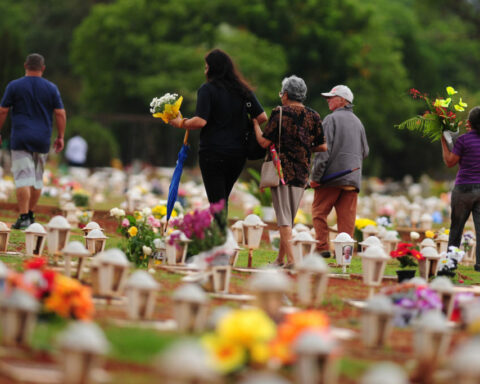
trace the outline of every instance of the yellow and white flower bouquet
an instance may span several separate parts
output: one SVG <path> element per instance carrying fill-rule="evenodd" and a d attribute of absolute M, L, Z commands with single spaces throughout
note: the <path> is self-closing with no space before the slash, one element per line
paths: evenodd
<path fill-rule="evenodd" d="M 167 93 L 160 98 L 154 97 L 150 104 L 150 111 L 155 118 L 160 118 L 167 124 L 171 120 L 176 118 L 180 113 L 180 107 L 184 98 L 175 93 L 171 94 Z"/>

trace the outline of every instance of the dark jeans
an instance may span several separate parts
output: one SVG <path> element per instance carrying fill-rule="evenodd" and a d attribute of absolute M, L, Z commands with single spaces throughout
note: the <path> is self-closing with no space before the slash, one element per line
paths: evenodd
<path fill-rule="evenodd" d="M 463 184 L 454 186 L 451 197 L 451 223 L 448 246 L 460 247 L 462 236 L 465 224 L 471 212 L 472 214 L 474 223 L 477 242 L 480 241 L 480 184 Z M 476 264 L 480 266 L 480 243 L 476 248 Z"/>
<path fill-rule="evenodd" d="M 204 151 L 199 153 L 199 164 L 208 199 L 210 203 L 214 203 L 224 199 L 225 201 L 225 208 L 228 209 L 228 198 L 234 185 L 241 173 L 246 162 L 246 157 L 230 156 L 212 152 L 206 152 Z"/>

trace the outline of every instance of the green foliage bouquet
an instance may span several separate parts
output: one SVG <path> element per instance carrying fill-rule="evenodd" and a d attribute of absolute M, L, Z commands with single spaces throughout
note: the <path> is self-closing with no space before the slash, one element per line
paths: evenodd
<path fill-rule="evenodd" d="M 411 131 L 418 131 L 433 142 L 440 139 L 444 131 L 449 131 L 456 132 L 463 125 L 464 121 L 458 118 L 457 112 L 463 112 L 468 105 L 464 103 L 462 99 L 454 88 L 450 86 L 446 88 L 447 98 L 438 98 L 433 101 L 429 98 L 427 94 L 421 92 L 413 88 L 409 90 L 411 95 L 414 99 L 420 99 L 424 101 L 428 109 L 422 116 L 415 116 L 395 126 L 399 129 L 407 129 Z"/>

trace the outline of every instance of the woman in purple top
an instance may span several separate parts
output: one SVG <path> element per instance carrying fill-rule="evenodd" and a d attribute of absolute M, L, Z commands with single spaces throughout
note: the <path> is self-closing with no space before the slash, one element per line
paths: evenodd
<path fill-rule="evenodd" d="M 444 161 L 447 167 L 452 167 L 459 163 L 459 170 L 456 177 L 455 186 L 452 192 L 451 199 L 451 225 L 448 245 L 459 247 L 460 245 L 465 224 L 471 212 L 472 213 L 476 235 L 476 239 L 480 239 L 480 107 L 476 106 L 469 112 L 468 123 L 471 130 L 458 138 L 451 152 L 443 136 L 442 139 L 442 153 Z M 474 267 L 476 271 L 480 271 L 480 247 L 476 247 L 476 263 Z"/>

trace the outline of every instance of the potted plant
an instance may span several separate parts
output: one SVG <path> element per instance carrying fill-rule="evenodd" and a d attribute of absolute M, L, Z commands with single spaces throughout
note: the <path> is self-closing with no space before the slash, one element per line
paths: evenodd
<path fill-rule="evenodd" d="M 74 203 L 76 207 L 88 207 L 89 205 L 89 195 L 87 191 L 80 189 L 76 190 L 74 190 L 72 196 L 73 203 Z"/>
<path fill-rule="evenodd" d="M 390 252 L 390 256 L 397 259 L 399 261 L 401 270 L 396 271 L 398 278 L 399 282 L 413 278 L 415 275 L 416 269 L 407 269 L 410 267 L 416 267 L 417 265 L 416 260 L 422 260 L 423 256 L 419 249 L 411 243 L 400 242 L 395 250 Z"/>

